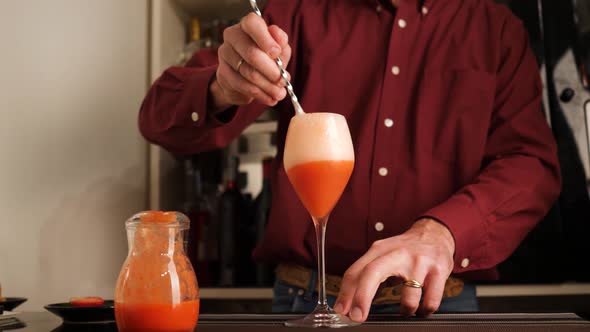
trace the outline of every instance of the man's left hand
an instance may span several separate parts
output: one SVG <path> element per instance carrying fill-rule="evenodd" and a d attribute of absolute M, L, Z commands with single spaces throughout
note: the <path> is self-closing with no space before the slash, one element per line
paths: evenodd
<path fill-rule="evenodd" d="M 404 281 L 414 279 L 423 285 L 423 289 L 404 286 L 401 293 L 400 314 L 408 316 L 416 314 L 423 316 L 428 316 L 437 310 L 440 305 L 446 281 L 453 269 L 453 258 L 455 247 L 453 236 L 444 225 L 432 219 L 419 219 L 408 231 L 400 235 L 374 242 L 369 251 L 352 265 L 344 275 L 339 295 L 334 308 L 338 312 L 349 316 L 352 320 L 360 322 L 367 320 L 372 301 L 380 284 L 390 277 L 396 277 Z M 422 304 L 419 302 L 423 294 Z"/>

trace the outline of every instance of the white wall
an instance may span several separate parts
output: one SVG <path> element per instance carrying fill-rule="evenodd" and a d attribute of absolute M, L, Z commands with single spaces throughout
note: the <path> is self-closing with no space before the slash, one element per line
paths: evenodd
<path fill-rule="evenodd" d="M 136 124 L 137 112 L 147 84 L 147 31 L 148 8 L 146 0 L 1 0 L 0 5 L 0 279 L 4 296 L 21 296 L 30 298 L 22 310 L 36 310 L 48 303 L 66 301 L 72 296 L 97 295 L 112 299 L 115 280 L 126 254 L 126 239 L 123 222 L 129 215 L 146 207 L 146 172 L 147 146 L 138 133 Z"/>

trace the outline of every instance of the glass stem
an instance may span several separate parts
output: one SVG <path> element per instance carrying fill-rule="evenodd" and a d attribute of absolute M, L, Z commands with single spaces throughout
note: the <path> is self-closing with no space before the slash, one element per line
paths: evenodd
<path fill-rule="evenodd" d="M 315 230 L 317 242 L 318 254 L 318 305 L 324 306 L 328 306 L 326 294 L 325 279 L 325 236 L 327 224 L 329 217 L 329 215 L 322 218 L 318 218 L 312 217 L 315 226 Z"/>

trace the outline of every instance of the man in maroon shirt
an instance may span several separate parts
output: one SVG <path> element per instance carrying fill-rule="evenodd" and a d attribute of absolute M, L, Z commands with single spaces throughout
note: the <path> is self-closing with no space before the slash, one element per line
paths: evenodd
<path fill-rule="evenodd" d="M 288 66 L 297 93 L 306 112 L 339 112 L 347 118 L 355 147 L 355 171 L 332 216 L 326 243 L 328 274 L 344 276 L 335 309 L 360 322 L 366 319 L 381 282 L 391 277 L 417 281 L 423 288 L 402 287 L 400 313 L 428 315 L 439 308 L 446 280 L 451 273 L 468 280 L 488 280 L 498 278 L 495 266 L 507 258 L 552 205 L 559 193 L 560 179 L 554 140 L 541 111 L 542 88 L 535 60 L 527 44 L 527 35 L 521 23 L 507 9 L 488 0 L 386 0 L 359 0 L 341 1 L 319 0 L 270 0 L 266 7 L 264 20 L 252 14 L 224 32 L 225 42 L 218 51 L 200 51 L 185 68 L 171 67 L 154 83 L 143 103 L 138 123 L 145 138 L 178 154 L 191 154 L 226 145 L 270 105 L 279 108 L 278 152 L 272 175 L 273 205 L 266 234 L 253 255 L 259 260 L 313 267 L 317 256 L 313 226 L 287 179 L 282 162 L 286 130 L 293 113 L 273 58 L 279 55 Z"/>

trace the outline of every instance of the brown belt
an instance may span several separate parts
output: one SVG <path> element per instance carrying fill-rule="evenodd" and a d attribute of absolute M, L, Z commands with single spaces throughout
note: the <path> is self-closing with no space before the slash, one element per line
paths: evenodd
<path fill-rule="evenodd" d="M 286 284 L 309 291 L 310 281 L 312 274 L 312 270 L 299 265 L 289 264 L 279 264 L 275 271 L 277 279 Z M 400 304 L 402 284 L 390 285 L 384 283 L 379 288 L 373 300 L 373 304 Z M 449 277 L 444 288 L 443 298 L 456 297 L 462 293 L 464 284 L 462 280 L 454 277 Z M 326 292 L 328 295 L 337 296 L 339 292 L 342 279 L 341 277 L 332 275 L 326 275 Z"/>

